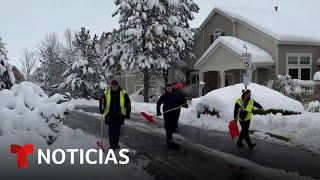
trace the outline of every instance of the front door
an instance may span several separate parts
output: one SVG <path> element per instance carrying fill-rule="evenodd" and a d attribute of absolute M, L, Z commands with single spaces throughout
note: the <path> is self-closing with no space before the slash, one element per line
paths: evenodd
<path fill-rule="evenodd" d="M 225 76 L 225 86 L 228 86 L 236 84 L 235 80 L 236 78 L 234 77 L 236 77 L 234 73 L 226 73 Z"/>

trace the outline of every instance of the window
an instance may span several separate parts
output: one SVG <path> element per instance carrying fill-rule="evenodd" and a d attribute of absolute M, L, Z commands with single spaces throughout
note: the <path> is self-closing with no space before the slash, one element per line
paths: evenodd
<path fill-rule="evenodd" d="M 302 68 L 301 71 L 301 80 L 312 80 L 310 79 L 311 75 L 311 69 L 309 68 Z"/>
<path fill-rule="evenodd" d="M 299 69 L 289 68 L 289 73 L 288 73 L 291 77 L 293 79 L 299 79 Z"/>
<path fill-rule="evenodd" d="M 218 37 L 219 39 L 219 37 L 224 35 L 224 33 L 221 28 L 216 29 L 214 30 L 212 35 L 211 38 L 211 45 Z"/>
<path fill-rule="evenodd" d="M 302 56 L 301 58 L 300 56 L 300 64 L 306 65 L 310 65 L 311 63 L 311 57 L 306 56 Z"/>
<path fill-rule="evenodd" d="M 199 78 L 198 73 L 196 72 L 191 72 L 191 84 L 198 84 Z"/>
<path fill-rule="evenodd" d="M 292 65 L 293 64 L 299 64 L 298 57 L 294 56 L 289 56 L 288 59 L 288 64 Z"/>
<path fill-rule="evenodd" d="M 308 54 L 292 53 L 288 53 L 287 56 L 287 74 L 288 74 L 294 79 L 307 80 L 311 80 L 312 68 L 312 54 Z"/>

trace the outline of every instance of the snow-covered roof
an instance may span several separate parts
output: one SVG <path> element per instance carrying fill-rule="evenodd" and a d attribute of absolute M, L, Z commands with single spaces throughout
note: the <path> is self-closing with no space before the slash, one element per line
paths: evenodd
<path fill-rule="evenodd" d="M 266 65 L 271 65 L 275 64 L 270 54 L 258 47 L 248 42 L 242 40 L 238 38 L 230 36 L 222 36 L 217 39 L 214 42 L 205 52 L 200 58 L 198 61 L 195 65 L 195 67 L 197 67 L 204 61 L 205 61 L 209 53 L 217 47 L 217 46 L 222 45 L 226 47 L 237 55 L 242 56 L 243 53 L 246 53 L 246 49 L 243 47 L 245 46 L 247 47 L 247 51 L 248 53 L 252 53 L 252 62 L 253 64 Z"/>
<path fill-rule="evenodd" d="M 214 3 L 214 9 L 200 27 L 200 30 L 217 11 L 235 20 L 238 20 L 268 35 L 282 43 L 312 44 L 320 44 L 320 24 L 317 20 L 320 4 L 320 0 L 307 0 L 303 1 L 299 0 L 283 0 L 279 1 L 263 0 L 247 0 L 239 2 L 238 0 L 227 0 Z M 274 10 L 277 5 L 278 11 Z"/>
<path fill-rule="evenodd" d="M 320 71 L 316 73 L 315 73 L 314 77 L 314 81 L 320 81 Z"/>

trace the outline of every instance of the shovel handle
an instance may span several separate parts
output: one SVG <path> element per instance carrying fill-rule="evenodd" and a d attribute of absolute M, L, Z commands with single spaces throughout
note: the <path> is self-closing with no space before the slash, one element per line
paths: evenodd
<path fill-rule="evenodd" d="M 171 112 L 175 110 L 180 109 L 185 105 L 187 104 L 183 104 L 180 106 L 167 111 L 163 112 L 163 114 Z"/>
<path fill-rule="evenodd" d="M 103 137 L 104 123 L 104 115 L 102 115 L 101 122 L 101 143 L 102 145 Z"/>

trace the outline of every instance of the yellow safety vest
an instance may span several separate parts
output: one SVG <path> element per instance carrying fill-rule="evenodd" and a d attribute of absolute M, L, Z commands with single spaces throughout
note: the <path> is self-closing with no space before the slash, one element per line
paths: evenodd
<path fill-rule="evenodd" d="M 243 109 L 248 112 L 247 116 L 242 120 L 240 117 L 240 116 L 239 112 L 237 118 L 239 121 L 251 121 L 253 118 L 254 102 L 254 100 L 250 99 L 246 107 L 247 108 L 244 108 L 244 104 L 242 98 L 240 98 L 236 100 L 236 103 Z"/>
<path fill-rule="evenodd" d="M 104 92 L 106 98 L 105 107 L 104 116 L 107 116 L 110 110 L 111 96 L 111 91 L 112 90 L 108 89 Z M 124 116 L 126 115 L 125 100 L 124 95 L 125 97 L 126 92 L 123 90 L 121 90 L 120 93 L 120 106 L 122 115 Z"/>

